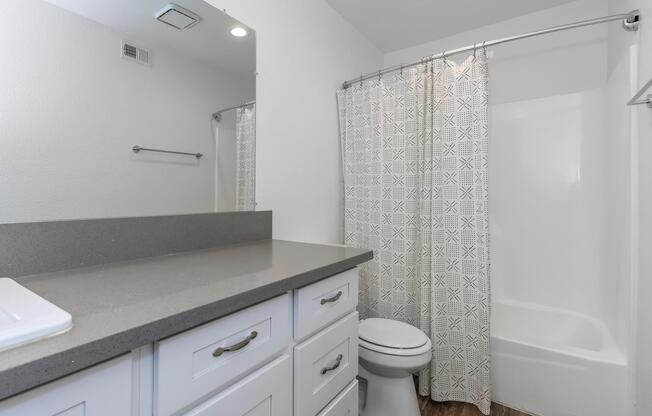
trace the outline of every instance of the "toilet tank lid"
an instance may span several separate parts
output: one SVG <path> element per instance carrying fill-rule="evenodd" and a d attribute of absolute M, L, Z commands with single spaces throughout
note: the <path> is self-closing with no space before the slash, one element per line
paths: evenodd
<path fill-rule="evenodd" d="M 402 322 L 388 319 L 376 318 L 368 318 L 370 319 L 361 320 L 359 324 L 359 338 L 371 343 L 381 346 L 400 349 L 418 348 L 424 345 L 428 342 L 428 338 L 424 332 L 413 326 Z"/>

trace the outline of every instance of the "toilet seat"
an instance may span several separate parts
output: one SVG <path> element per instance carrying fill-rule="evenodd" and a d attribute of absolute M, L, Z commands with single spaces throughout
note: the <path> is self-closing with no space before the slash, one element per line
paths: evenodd
<path fill-rule="evenodd" d="M 359 324 L 359 346 L 368 350 L 374 351 L 378 353 L 397 356 L 415 356 L 427 353 L 431 350 L 431 342 L 424 332 L 413 326 L 405 323 L 389 319 L 375 318 L 370 318 L 365 320 L 361 320 Z"/>

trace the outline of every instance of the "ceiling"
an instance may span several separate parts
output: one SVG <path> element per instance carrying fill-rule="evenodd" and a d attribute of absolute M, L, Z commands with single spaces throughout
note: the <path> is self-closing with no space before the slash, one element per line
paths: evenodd
<path fill-rule="evenodd" d="M 385 53 L 443 38 L 451 35 L 574 1 L 572 0 L 399 0 L 326 0 L 329 4 L 383 52 Z"/>
<path fill-rule="evenodd" d="M 45 0 L 50 3 L 100 23 L 134 38 L 126 40 L 145 42 L 144 48 L 156 45 L 168 47 L 180 53 L 222 69 L 233 72 L 255 74 L 255 33 L 248 27 L 249 35 L 243 38 L 236 38 L 230 35 L 231 28 L 236 25 L 246 27 L 221 11 L 202 0 L 174 0 L 175 3 L 199 15 L 203 19 L 198 24 L 184 31 L 180 31 L 156 20 L 154 14 L 172 1 L 165 0 L 122 0 L 100 1 L 76 0 Z"/>

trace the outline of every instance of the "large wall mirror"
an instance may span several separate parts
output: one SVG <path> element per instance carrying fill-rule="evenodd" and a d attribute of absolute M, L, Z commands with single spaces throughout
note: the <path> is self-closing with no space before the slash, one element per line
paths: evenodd
<path fill-rule="evenodd" d="M 0 71 L 0 223 L 87 218 L 123 217 L 245 210 L 255 210 L 255 31 L 202 0 L 0 0 L 0 49 L 3 55 Z"/>

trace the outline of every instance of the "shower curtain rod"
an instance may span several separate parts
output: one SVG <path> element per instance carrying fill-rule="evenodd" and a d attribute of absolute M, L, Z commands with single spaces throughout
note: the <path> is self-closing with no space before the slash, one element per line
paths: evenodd
<path fill-rule="evenodd" d="M 640 18 L 639 10 L 634 10 L 628 13 L 611 15 L 572 23 L 539 30 L 537 31 L 475 44 L 429 56 L 406 64 L 402 64 L 382 69 L 378 71 L 366 74 L 354 79 L 348 80 L 343 83 L 343 89 L 347 88 L 355 83 L 381 76 L 393 72 L 398 71 L 431 61 L 476 50 L 480 48 L 484 48 L 527 38 L 572 29 L 620 20 L 622 20 L 624 29 L 630 31 L 637 31 Z"/>
<path fill-rule="evenodd" d="M 221 119 L 221 115 L 222 113 L 227 111 L 236 109 L 250 106 L 255 104 L 256 102 L 255 100 L 251 100 L 253 101 L 246 102 L 242 104 L 220 110 L 212 114 L 212 116 L 215 120 L 219 122 Z"/>

